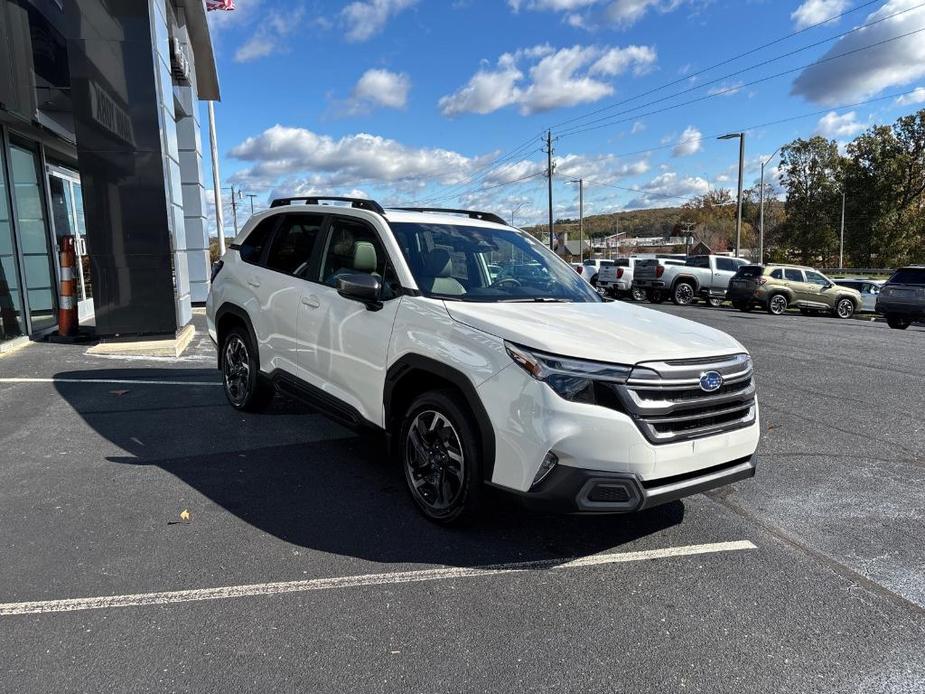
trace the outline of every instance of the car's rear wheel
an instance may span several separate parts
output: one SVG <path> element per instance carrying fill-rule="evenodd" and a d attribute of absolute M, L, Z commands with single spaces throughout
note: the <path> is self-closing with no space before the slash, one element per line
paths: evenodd
<path fill-rule="evenodd" d="M 776 294 L 769 298 L 767 309 L 769 314 L 776 315 L 783 315 L 786 311 L 789 305 L 787 297 L 782 294 Z"/>
<path fill-rule="evenodd" d="M 631 291 L 631 297 L 634 301 L 641 302 L 647 299 L 646 291 L 644 289 L 637 287 L 633 287 Z"/>
<path fill-rule="evenodd" d="M 672 294 L 672 300 L 676 305 L 683 306 L 691 305 L 694 301 L 695 297 L 694 287 L 690 284 L 686 282 L 679 282 L 675 287 Z"/>
<path fill-rule="evenodd" d="M 272 388 L 260 379 L 259 362 L 256 349 L 247 331 L 241 327 L 235 327 L 228 331 L 222 342 L 222 372 L 224 391 L 229 403 L 236 409 L 244 411 L 258 411 L 264 408 L 272 398 L 273 394 Z"/>
<path fill-rule="evenodd" d="M 427 518 L 440 523 L 450 523 L 471 518 L 477 514 L 481 500 L 481 456 L 477 429 L 463 400 L 452 391 L 431 391 L 416 398 L 407 411 L 401 427 L 401 460 L 408 488 L 416 505 Z"/>
<path fill-rule="evenodd" d="M 911 324 L 911 319 L 902 316 L 892 315 L 887 315 L 886 319 L 888 324 L 891 329 L 906 330 Z"/>
<path fill-rule="evenodd" d="M 654 289 L 652 290 L 647 290 L 646 295 L 647 300 L 652 303 L 657 304 L 664 303 L 665 297 L 661 289 Z"/>
<path fill-rule="evenodd" d="M 855 311 L 855 306 L 853 301 L 848 298 L 841 298 L 836 302 L 835 309 L 835 315 L 841 319 L 848 319 L 852 317 Z"/>

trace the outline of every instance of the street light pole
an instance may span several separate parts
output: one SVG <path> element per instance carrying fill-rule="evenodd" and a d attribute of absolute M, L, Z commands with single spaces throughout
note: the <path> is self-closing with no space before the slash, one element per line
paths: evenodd
<path fill-rule="evenodd" d="M 844 269 L 844 243 L 845 221 L 845 214 L 846 192 L 843 186 L 842 195 L 841 224 L 840 227 L 840 242 L 839 265 L 839 269 Z"/>
<path fill-rule="evenodd" d="M 741 249 L 742 211 L 742 206 L 745 148 L 745 132 L 733 133 L 721 136 L 717 139 L 724 140 L 738 138 L 740 139 L 739 156 L 738 187 L 737 208 L 736 233 L 735 257 L 739 257 Z"/>
<path fill-rule="evenodd" d="M 583 263 L 583 178 L 578 179 L 572 179 L 570 183 L 577 183 L 579 187 L 579 249 L 580 253 L 578 262 Z"/>
<path fill-rule="evenodd" d="M 759 254 L 758 263 L 764 263 L 764 205 L 765 195 L 764 178 L 765 166 L 774 158 L 781 148 L 779 147 L 769 158 L 761 163 L 760 201 L 759 234 Z"/>
<path fill-rule="evenodd" d="M 216 222 L 220 257 L 225 254 L 226 248 L 224 233 L 224 222 L 222 205 L 216 129 L 215 120 L 214 105 L 214 101 L 208 101 L 208 110 L 211 156 L 211 160 L 213 177 L 213 191 L 216 214 Z"/>

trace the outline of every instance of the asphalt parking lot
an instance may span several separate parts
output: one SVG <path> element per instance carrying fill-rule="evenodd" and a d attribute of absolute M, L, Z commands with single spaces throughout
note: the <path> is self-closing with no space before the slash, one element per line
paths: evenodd
<path fill-rule="evenodd" d="M 925 692 L 925 327 L 893 332 L 883 323 L 741 313 L 726 309 L 658 307 L 726 330 L 743 342 L 755 358 L 762 415 L 761 461 L 757 478 L 634 516 L 564 517 L 529 514 L 500 501 L 474 528 L 442 529 L 419 517 L 377 440 L 355 435 L 306 409 L 279 399 L 265 415 L 240 415 L 225 405 L 210 343 L 201 330 L 190 352 L 179 360 L 88 357 L 83 347 L 35 345 L 0 359 L 0 686 L 4 691 L 287 691 L 462 692 L 466 691 Z"/>

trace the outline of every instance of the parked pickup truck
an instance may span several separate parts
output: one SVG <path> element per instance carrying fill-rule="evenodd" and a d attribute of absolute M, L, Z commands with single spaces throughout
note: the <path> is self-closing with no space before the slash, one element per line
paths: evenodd
<path fill-rule="evenodd" d="M 711 306 L 719 306 L 724 299 L 729 282 L 740 266 L 749 263 L 743 259 L 710 255 L 710 256 L 689 256 L 683 266 L 665 264 L 661 259 L 641 259 L 636 262 L 633 285 L 634 289 L 638 287 L 645 291 L 648 299 L 657 304 L 669 297 L 677 305 L 689 305 L 701 298 L 709 302 Z"/>
<path fill-rule="evenodd" d="M 636 263 L 644 258 L 634 257 L 613 259 L 613 265 L 601 267 L 598 279 L 598 287 L 604 290 L 606 294 L 614 298 L 622 298 L 631 297 L 637 301 L 644 301 L 647 297 L 646 291 L 640 287 L 634 287 L 634 273 Z M 666 265 L 684 265 L 685 260 L 663 258 L 658 261 Z"/>

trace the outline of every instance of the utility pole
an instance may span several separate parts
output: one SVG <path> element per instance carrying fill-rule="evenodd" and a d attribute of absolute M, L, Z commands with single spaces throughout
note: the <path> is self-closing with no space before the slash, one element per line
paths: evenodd
<path fill-rule="evenodd" d="M 691 233 L 696 224 L 692 222 L 681 222 L 680 225 L 685 227 L 685 235 L 686 255 L 690 255 L 690 250 L 692 235 Z"/>
<path fill-rule="evenodd" d="M 238 205 L 235 193 L 235 189 L 233 185 L 230 186 L 231 196 L 231 204 L 233 217 L 233 221 L 235 236 L 239 235 L 238 234 L 237 209 L 237 205 Z M 238 195 L 242 195 L 240 191 L 238 191 Z"/>
<path fill-rule="evenodd" d="M 220 178 L 214 107 L 214 102 L 208 101 L 208 110 L 213 184 L 214 204 L 215 202 L 217 232 L 220 255 L 224 255 L 226 249 L 224 231 L 224 222 L 221 195 Z"/>
<path fill-rule="evenodd" d="M 721 136 L 717 139 L 724 140 L 738 138 L 740 139 L 739 156 L 738 188 L 737 207 L 736 236 L 735 253 L 735 257 L 739 258 L 741 250 L 742 206 L 745 148 L 745 132 L 733 133 Z"/>
<path fill-rule="evenodd" d="M 758 263 L 764 263 L 764 217 L 765 189 L 764 180 L 765 166 L 774 158 L 781 148 L 779 147 L 769 158 L 761 163 L 760 194 L 759 232 L 759 252 Z"/>
<path fill-rule="evenodd" d="M 840 228 L 840 242 L 839 265 L 839 269 L 844 269 L 844 242 L 845 220 L 845 214 L 846 192 L 843 185 L 842 196 L 841 223 Z"/>
<path fill-rule="evenodd" d="M 246 195 L 250 200 L 250 207 L 251 215 L 255 214 L 254 213 L 254 198 L 258 196 L 255 194 L 246 194 Z"/>
<path fill-rule="evenodd" d="M 548 129 L 546 139 L 547 167 L 548 189 L 548 217 L 549 239 L 550 249 L 555 250 L 553 222 L 553 177 L 554 169 L 552 156 L 553 152 L 551 130 Z"/>

